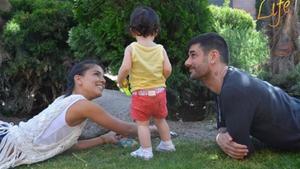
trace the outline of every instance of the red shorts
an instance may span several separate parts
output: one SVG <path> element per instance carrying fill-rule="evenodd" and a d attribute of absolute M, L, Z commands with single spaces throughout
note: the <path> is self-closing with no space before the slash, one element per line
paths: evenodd
<path fill-rule="evenodd" d="M 166 97 L 166 90 L 164 89 L 157 92 L 157 90 L 154 96 L 153 93 L 150 95 L 147 94 L 147 92 L 145 93 L 146 90 L 141 90 L 141 92 L 137 91 L 138 92 L 133 92 L 132 98 L 131 109 L 131 117 L 133 120 L 142 121 L 146 121 L 150 119 L 152 117 L 159 119 L 166 118 L 168 114 L 167 105 L 166 107 L 167 102 Z"/>

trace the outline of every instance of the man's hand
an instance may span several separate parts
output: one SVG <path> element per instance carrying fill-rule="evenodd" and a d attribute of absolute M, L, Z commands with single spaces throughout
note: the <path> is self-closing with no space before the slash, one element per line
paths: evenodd
<path fill-rule="evenodd" d="M 239 144 L 233 141 L 231 136 L 230 136 L 228 132 L 223 132 L 225 133 L 218 133 L 217 138 L 216 136 L 216 141 L 219 146 L 226 154 L 235 159 L 243 159 L 248 153 L 248 149 L 246 145 Z"/>

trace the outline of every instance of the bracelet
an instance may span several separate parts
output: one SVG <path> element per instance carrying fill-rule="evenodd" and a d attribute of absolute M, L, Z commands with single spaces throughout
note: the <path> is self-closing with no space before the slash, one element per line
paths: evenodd
<path fill-rule="evenodd" d="M 218 139 L 221 133 L 218 133 L 216 137 L 216 142 L 218 142 Z"/>
<path fill-rule="evenodd" d="M 104 138 L 102 137 L 104 136 L 99 136 L 99 138 L 101 138 L 102 143 L 105 144 L 106 144 L 106 142 Z"/>
<path fill-rule="evenodd" d="M 227 132 L 227 128 L 225 127 L 221 127 L 218 129 L 219 133 L 226 133 Z"/>

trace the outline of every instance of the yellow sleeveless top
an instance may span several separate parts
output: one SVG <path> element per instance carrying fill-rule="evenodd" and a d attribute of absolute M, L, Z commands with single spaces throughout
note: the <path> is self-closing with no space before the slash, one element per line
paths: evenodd
<path fill-rule="evenodd" d="M 146 47 L 141 45 L 136 42 L 134 42 L 130 44 L 130 45 L 132 49 L 131 58 L 132 56 L 132 66 L 131 71 L 129 76 L 129 80 L 131 88 L 131 91 L 134 91 L 142 89 L 148 89 L 160 87 L 166 87 L 165 83 L 166 79 L 163 75 L 163 63 L 164 59 L 163 50 L 164 50 L 162 45 L 156 45 L 152 47 Z"/>

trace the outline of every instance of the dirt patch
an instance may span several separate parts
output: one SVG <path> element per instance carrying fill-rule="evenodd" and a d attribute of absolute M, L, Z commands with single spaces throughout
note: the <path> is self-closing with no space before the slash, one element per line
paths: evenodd
<path fill-rule="evenodd" d="M 205 119 L 205 120 L 193 122 L 172 121 L 168 121 L 169 126 L 171 131 L 175 131 L 179 136 L 179 138 L 188 139 L 193 139 L 207 141 L 214 141 L 217 133 L 216 123 L 214 120 L 210 119 Z"/>

